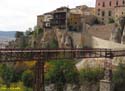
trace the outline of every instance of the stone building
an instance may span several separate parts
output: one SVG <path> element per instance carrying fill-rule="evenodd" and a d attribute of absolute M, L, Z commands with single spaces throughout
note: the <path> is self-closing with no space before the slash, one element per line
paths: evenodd
<path fill-rule="evenodd" d="M 37 26 L 41 28 L 43 28 L 43 22 L 44 16 L 42 15 L 38 15 L 37 18 Z"/>
<path fill-rule="evenodd" d="M 123 15 L 125 11 L 124 12 L 125 8 L 125 0 L 96 0 L 96 15 L 98 16 L 99 20 L 100 20 L 105 23 L 107 23 L 111 21 L 112 20 L 114 20 L 118 18 L 122 15 Z"/>
<path fill-rule="evenodd" d="M 44 14 L 43 23 L 44 28 L 51 28 L 52 27 L 52 23 L 53 15 L 50 11 L 50 13 L 46 13 Z"/>
<path fill-rule="evenodd" d="M 68 25 L 69 31 L 80 31 L 81 29 L 81 21 L 80 23 L 81 19 L 81 15 L 79 14 L 74 14 L 70 13 L 68 20 Z"/>
<path fill-rule="evenodd" d="M 54 28 L 65 29 L 67 32 L 67 30 L 74 31 L 81 31 L 81 17 L 83 17 L 87 19 L 89 18 L 86 18 L 91 16 L 89 15 L 94 15 L 95 13 L 94 14 L 95 9 L 91 7 L 87 7 L 86 5 L 80 5 L 82 6 L 78 6 L 74 8 L 70 9 L 67 7 L 62 7 L 58 8 L 55 10 L 51 12 L 47 13 L 46 13 L 43 15 L 37 16 L 37 26 L 38 26 L 45 29 L 50 30 L 48 29 Z M 90 21 L 91 23 L 91 18 L 89 19 Z"/>
<path fill-rule="evenodd" d="M 69 8 L 65 7 L 61 7 L 59 8 L 58 8 L 54 11 L 53 16 L 53 26 L 55 26 L 61 29 L 66 29 L 67 25 L 66 27 L 67 23 L 67 19 L 69 10 Z"/>
<path fill-rule="evenodd" d="M 76 14 L 81 14 L 82 16 L 95 15 L 95 8 L 86 6 L 87 5 L 80 5 L 82 6 L 77 6 L 74 8 L 70 9 L 70 12 Z"/>
<path fill-rule="evenodd" d="M 124 16 L 125 16 L 125 5 L 123 6 L 122 4 L 121 6 L 115 7 L 115 20 L 118 20 L 119 17 Z"/>

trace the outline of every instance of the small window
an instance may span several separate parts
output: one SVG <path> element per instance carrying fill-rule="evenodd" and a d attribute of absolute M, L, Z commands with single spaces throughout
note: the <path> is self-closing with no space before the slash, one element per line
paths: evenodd
<path fill-rule="evenodd" d="M 118 1 L 116 1 L 116 7 L 118 5 Z"/>
<path fill-rule="evenodd" d="M 109 5 L 110 6 L 112 6 L 112 2 L 110 0 Z"/>
<path fill-rule="evenodd" d="M 112 16 L 112 12 L 110 10 L 108 13 L 109 16 Z"/>
<path fill-rule="evenodd" d="M 100 12 L 100 9 L 98 9 L 98 12 Z"/>
<path fill-rule="evenodd" d="M 104 21 L 104 18 L 101 19 Z"/>
<path fill-rule="evenodd" d="M 106 12 L 102 11 L 102 16 L 105 16 L 105 13 Z"/>
<path fill-rule="evenodd" d="M 98 13 L 98 17 L 100 14 L 101 13 Z"/>
<path fill-rule="evenodd" d="M 98 6 L 100 6 L 100 3 L 98 3 Z"/>
<path fill-rule="evenodd" d="M 102 6 L 105 7 L 105 3 L 104 1 Z"/>
<path fill-rule="evenodd" d="M 125 3 L 125 1 L 123 0 L 123 6 Z"/>

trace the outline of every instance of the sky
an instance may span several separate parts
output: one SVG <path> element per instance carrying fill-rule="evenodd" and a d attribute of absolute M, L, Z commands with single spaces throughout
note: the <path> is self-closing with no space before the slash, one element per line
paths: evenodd
<path fill-rule="evenodd" d="M 79 5 L 85 5 L 93 7 L 95 6 L 95 0 L 0 0 L 0 31 L 26 31 L 29 27 L 33 28 L 36 25 L 37 21 L 37 15 L 42 15 L 42 14 L 53 10 L 59 7 L 64 6 L 69 6 L 67 7 L 72 8 Z"/>

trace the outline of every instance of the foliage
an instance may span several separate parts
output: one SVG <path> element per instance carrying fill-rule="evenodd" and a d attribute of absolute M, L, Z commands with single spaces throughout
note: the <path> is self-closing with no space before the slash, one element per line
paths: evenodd
<path fill-rule="evenodd" d="M 23 34 L 25 33 L 18 31 L 17 31 L 15 35 L 15 38 L 20 38 L 25 35 Z"/>
<path fill-rule="evenodd" d="M 27 31 L 26 29 L 25 36 L 27 36 L 31 35 L 33 31 L 32 28 L 29 28 Z"/>
<path fill-rule="evenodd" d="M 113 18 L 109 18 L 109 23 L 114 23 L 115 22 Z"/>
<path fill-rule="evenodd" d="M 124 65 L 120 63 L 115 72 L 113 72 L 113 81 L 115 85 L 115 88 L 117 91 L 120 91 L 118 90 L 117 89 L 121 88 L 125 86 L 125 65 Z"/>
<path fill-rule="evenodd" d="M 22 82 L 18 82 L 16 83 L 11 83 L 11 84 L 10 88 L 6 88 L 6 86 L 4 85 L 0 86 L 0 91 L 33 91 L 33 89 L 32 88 L 28 88 L 24 86 Z"/>
<path fill-rule="evenodd" d="M 13 77 L 13 71 L 12 67 L 5 65 L 7 64 L 4 64 L 0 65 L 0 75 L 4 81 L 4 82 L 9 89 L 10 86 L 11 81 L 12 83 Z"/>
<path fill-rule="evenodd" d="M 55 61 L 56 60 L 48 62 L 49 66 L 50 65 L 46 74 L 45 75 L 45 80 L 50 82 L 51 83 L 56 83 L 60 84 L 61 82 L 61 84 L 70 83 L 76 83 L 78 80 L 78 74 L 76 69 L 74 65 L 75 65 L 73 61 L 69 60 L 59 60 Z"/>
<path fill-rule="evenodd" d="M 95 69 L 90 68 L 86 68 L 82 70 L 81 70 L 79 75 L 80 77 L 80 79 L 81 83 L 85 81 L 88 82 L 97 82 L 101 79 L 103 78 L 103 69 L 99 68 L 93 68 Z"/>
<path fill-rule="evenodd" d="M 34 38 L 39 37 L 37 36 L 43 33 L 43 29 L 42 29 L 39 27 L 35 26 L 34 29 L 33 34 Z"/>
<path fill-rule="evenodd" d="M 24 71 L 22 75 L 22 79 L 24 86 L 28 87 L 32 87 L 33 85 L 33 72 L 29 70 L 25 70 L 27 71 Z"/>
<path fill-rule="evenodd" d="M 58 41 L 54 38 L 50 41 L 50 45 L 49 48 L 58 48 Z"/>

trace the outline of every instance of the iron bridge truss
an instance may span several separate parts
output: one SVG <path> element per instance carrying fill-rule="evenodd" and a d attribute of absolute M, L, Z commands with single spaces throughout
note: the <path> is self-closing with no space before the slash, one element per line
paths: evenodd
<path fill-rule="evenodd" d="M 0 49 L 0 60 L 1 64 L 3 62 L 15 62 L 19 61 L 20 62 L 26 61 L 30 61 L 34 60 L 38 62 L 36 62 L 35 71 L 35 75 L 34 84 L 35 84 L 33 88 L 33 91 L 44 91 L 44 64 L 46 60 L 64 59 L 73 59 L 90 58 L 110 58 L 112 59 L 114 57 L 118 57 L 125 56 L 125 50 L 119 50 L 103 49 L 88 49 L 74 48 L 70 48 L 66 49 L 62 48 L 57 48 L 59 49 Z"/>

